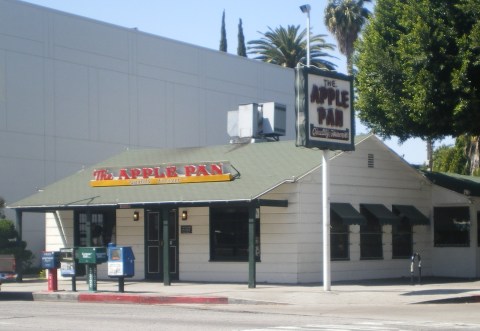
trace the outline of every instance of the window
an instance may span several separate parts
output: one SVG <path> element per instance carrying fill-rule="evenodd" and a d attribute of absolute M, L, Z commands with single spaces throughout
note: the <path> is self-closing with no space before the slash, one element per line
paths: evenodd
<path fill-rule="evenodd" d="M 210 208 L 210 257 L 211 261 L 248 261 L 248 226 L 249 216 L 248 207 L 239 207 L 217 208 Z M 260 258 L 260 224 L 259 219 L 255 219 L 255 230 L 256 234 L 255 241 L 256 251 L 255 253 L 257 262 Z"/>
<path fill-rule="evenodd" d="M 412 226 L 408 219 L 404 218 L 397 224 L 392 225 L 392 258 L 411 258 L 413 253 Z"/>
<path fill-rule="evenodd" d="M 108 210 L 110 211 L 96 212 L 92 212 L 91 216 L 90 237 L 92 242 L 88 242 L 89 238 L 88 233 L 88 215 L 84 212 L 77 213 L 77 218 L 75 236 L 75 246 L 85 247 L 88 246 L 106 246 L 108 243 L 116 241 L 115 235 L 116 225 L 116 215 L 115 210 Z"/>
<path fill-rule="evenodd" d="M 332 261 L 345 260 L 349 260 L 349 226 L 343 223 L 343 220 L 337 217 L 331 212 L 331 229 L 330 233 L 331 259 Z"/>
<path fill-rule="evenodd" d="M 361 205 L 361 211 L 367 219 L 367 225 L 360 225 L 360 255 L 361 259 L 383 259 L 382 234 L 382 227 L 378 219 L 374 217 L 364 210 Z"/>
<path fill-rule="evenodd" d="M 470 218 L 469 207 L 434 207 L 434 246 L 439 247 L 468 247 L 470 243 Z"/>

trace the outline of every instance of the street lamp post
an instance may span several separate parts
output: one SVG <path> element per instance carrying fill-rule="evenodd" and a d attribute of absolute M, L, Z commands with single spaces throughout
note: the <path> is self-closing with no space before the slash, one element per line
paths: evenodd
<path fill-rule="evenodd" d="M 302 12 L 307 14 L 307 59 L 306 63 L 307 67 L 310 67 L 310 12 L 311 8 L 309 4 L 306 4 L 299 7 Z"/>
<path fill-rule="evenodd" d="M 331 257 L 330 248 L 330 189 L 329 166 L 329 149 L 322 149 L 322 208 L 323 226 L 322 230 L 323 236 L 323 285 L 324 291 L 331 291 L 331 266 L 330 261 Z M 300 6 L 300 10 L 307 15 L 307 59 L 306 64 L 308 69 L 310 66 L 310 13 L 311 7 L 307 4 Z"/>

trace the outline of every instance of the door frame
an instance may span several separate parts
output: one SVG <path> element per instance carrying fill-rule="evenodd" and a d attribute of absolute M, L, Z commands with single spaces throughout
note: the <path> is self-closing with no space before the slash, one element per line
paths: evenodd
<path fill-rule="evenodd" d="M 169 220 L 168 225 L 169 236 L 168 237 L 170 268 L 174 267 L 172 271 L 169 274 L 169 280 L 179 280 L 179 233 L 178 208 L 166 207 L 150 208 L 144 210 L 144 234 L 145 238 L 144 243 L 145 265 L 144 264 L 145 276 L 145 280 L 160 281 L 165 281 L 164 270 L 164 246 L 164 232 L 163 215 L 166 209 L 167 211 Z M 159 245 L 158 258 L 158 273 L 149 273 L 149 247 L 149 230 L 150 214 L 158 214 L 158 230 L 157 228 L 158 234 L 157 240 Z"/>

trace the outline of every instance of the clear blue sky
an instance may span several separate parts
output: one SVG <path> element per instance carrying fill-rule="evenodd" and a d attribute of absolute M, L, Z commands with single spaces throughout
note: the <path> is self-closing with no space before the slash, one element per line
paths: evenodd
<path fill-rule="evenodd" d="M 205 1 L 193 0 L 174 1 L 162 0 L 24 0 L 27 2 L 98 20 L 129 28 L 137 28 L 141 31 L 212 49 L 219 49 L 222 11 L 225 9 L 228 52 L 236 55 L 237 45 L 238 21 L 242 18 L 245 41 L 262 38 L 258 31 L 265 32 L 270 27 L 274 28 L 279 26 L 296 25 L 306 28 L 306 15 L 300 11 L 299 6 L 308 3 L 311 7 L 311 33 L 326 35 L 327 42 L 336 44 L 323 23 L 324 10 L 328 0 L 313 1 L 297 0 L 282 1 L 262 0 L 209 0 Z M 426 145 L 418 139 L 412 139 L 399 146 L 394 139 L 386 142 L 388 146 L 411 163 L 422 164 L 426 161 Z M 345 57 L 335 51 L 332 61 L 337 64 L 339 72 L 346 72 Z M 370 131 L 357 121 L 356 133 L 365 133 Z M 445 142 L 451 144 L 452 139 Z"/>

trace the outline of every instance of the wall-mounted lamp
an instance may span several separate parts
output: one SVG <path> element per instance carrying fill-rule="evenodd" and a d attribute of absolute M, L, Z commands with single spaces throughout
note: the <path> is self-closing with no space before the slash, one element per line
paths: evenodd
<path fill-rule="evenodd" d="M 134 211 L 133 216 L 133 221 L 139 221 L 140 215 L 138 211 Z"/>
<path fill-rule="evenodd" d="M 182 213 L 181 217 L 183 221 L 184 220 L 187 220 L 188 218 L 188 214 L 187 210 L 183 210 Z"/>

